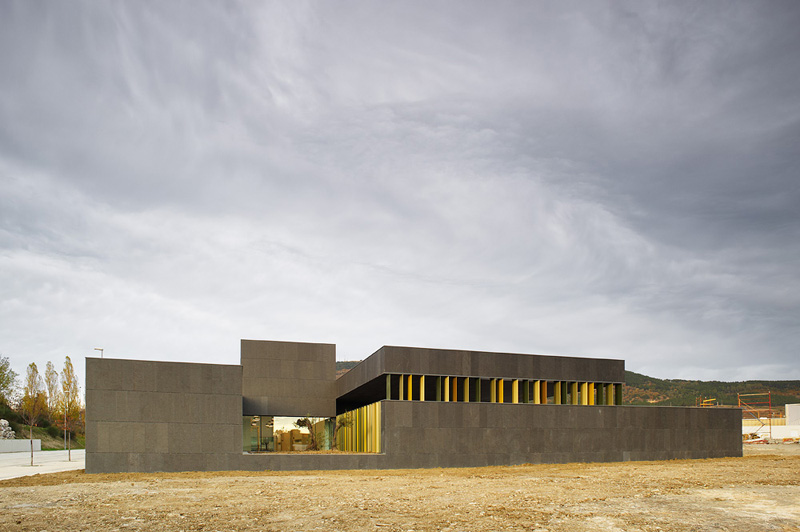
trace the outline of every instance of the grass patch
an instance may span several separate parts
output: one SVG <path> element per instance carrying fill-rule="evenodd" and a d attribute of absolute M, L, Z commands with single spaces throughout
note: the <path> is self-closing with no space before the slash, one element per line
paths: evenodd
<path fill-rule="evenodd" d="M 56 427 L 43 428 L 34 426 L 33 429 L 33 439 L 41 439 L 41 450 L 64 450 L 64 446 L 63 431 L 57 430 L 52 430 Z M 20 425 L 14 424 L 13 428 L 15 431 L 15 439 L 21 439 L 25 440 L 29 439 L 29 429 L 27 425 Z M 85 449 L 85 436 L 81 435 L 73 435 L 71 446 L 72 449 Z"/>

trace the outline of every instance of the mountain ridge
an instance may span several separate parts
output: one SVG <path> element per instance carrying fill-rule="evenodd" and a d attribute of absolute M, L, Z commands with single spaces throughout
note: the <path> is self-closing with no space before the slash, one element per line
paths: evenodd
<path fill-rule="evenodd" d="M 728 381 L 709 381 L 674 379 L 660 379 L 625 370 L 626 385 L 623 389 L 623 403 L 628 404 L 639 404 L 685 406 L 693 406 L 697 404 L 698 399 L 715 399 L 715 403 L 725 405 L 738 406 L 738 394 L 749 394 L 771 392 L 772 405 L 781 407 L 788 403 L 800 403 L 800 380 L 772 381 L 768 380 Z M 767 401 L 767 397 L 760 398 L 756 397 L 752 401 Z"/>

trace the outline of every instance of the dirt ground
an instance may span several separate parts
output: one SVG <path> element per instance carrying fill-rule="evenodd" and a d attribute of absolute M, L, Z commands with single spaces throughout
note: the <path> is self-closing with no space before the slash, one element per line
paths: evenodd
<path fill-rule="evenodd" d="M 82 471 L 60 473 L 0 481 L 0 530 L 50 531 L 67 530 L 171 531 L 260 530 L 268 531 L 355 530 L 405 531 L 451 530 L 458 531 L 515 530 L 538 531 L 800 531 L 800 444 L 747 447 L 743 458 L 686 461 L 537 465 L 492 468 L 288 473 L 262 472 L 85 475 Z"/>

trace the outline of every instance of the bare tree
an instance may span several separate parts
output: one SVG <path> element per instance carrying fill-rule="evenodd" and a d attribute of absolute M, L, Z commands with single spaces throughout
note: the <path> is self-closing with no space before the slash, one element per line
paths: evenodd
<path fill-rule="evenodd" d="M 335 450 L 338 449 L 338 444 L 337 440 L 338 434 L 340 428 L 348 427 L 352 426 L 352 419 L 349 412 L 345 414 L 338 416 L 335 418 L 331 448 Z"/>
<path fill-rule="evenodd" d="M 61 374 L 61 404 L 62 410 L 60 417 L 63 416 L 63 425 L 65 432 L 65 438 L 68 442 L 68 460 L 71 460 L 71 432 L 79 422 L 81 409 L 79 389 L 77 379 L 69 356 L 67 356 L 65 362 L 64 368 Z"/>
<path fill-rule="evenodd" d="M 46 366 L 45 377 L 44 379 L 46 388 L 47 398 L 48 419 L 52 422 L 56 414 L 60 400 L 59 375 L 52 362 L 48 361 Z"/>
<path fill-rule="evenodd" d="M 314 425 L 315 423 L 313 419 L 308 416 L 299 419 L 293 424 L 299 428 L 307 428 L 310 433 L 310 443 L 306 450 L 319 450 L 318 438 L 316 434 Z"/>
<path fill-rule="evenodd" d="M 29 426 L 29 434 L 31 453 L 31 466 L 34 466 L 34 455 L 32 431 L 32 427 L 46 408 L 46 400 L 43 388 L 43 383 L 37 367 L 35 363 L 31 363 L 28 367 L 21 407 L 23 418 Z"/>

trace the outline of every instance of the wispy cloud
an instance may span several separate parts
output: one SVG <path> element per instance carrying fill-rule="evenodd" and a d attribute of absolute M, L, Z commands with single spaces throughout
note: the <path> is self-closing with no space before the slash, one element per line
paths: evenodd
<path fill-rule="evenodd" d="M 383 343 L 625 358 L 630 369 L 664 377 L 736 379 L 800 377 L 795 358 L 800 329 L 800 231 L 797 140 L 800 129 L 799 9 L 793 4 L 708 3 L 690 7 L 648 3 L 565 3 L 321 4 L 115 3 L 41 4 L 9 1 L 0 6 L 0 234 L 0 349 L 20 371 L 26 363 L 94 355 L 92 347 L 104 347 L 108 356 L 236 363 L 239 337 L 337 342 L 340 359 L 363 358 Z"/>

